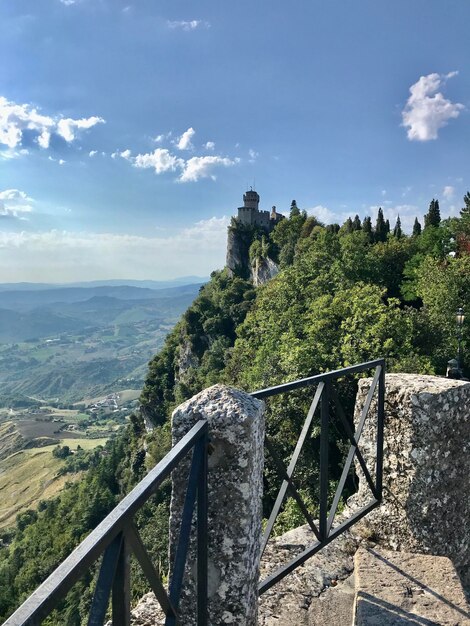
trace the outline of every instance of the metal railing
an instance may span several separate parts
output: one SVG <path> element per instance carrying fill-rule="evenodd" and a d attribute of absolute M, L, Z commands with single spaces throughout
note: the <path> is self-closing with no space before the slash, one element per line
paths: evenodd
<path fill-rule="evenodd" d="M 99 557 L 103 557 L 92 602 L 88 622 L 89 626 L 103 625 L 106 617 L 110 598 L 112 594 L 112 626 L 130 626 L 130 554 L 134 554 L 166 616 L 165 626 L 183 626 L 178 619 L 178 609 L 190 538 L 191 525 L 195 504 L 197 512 L 197 625 L 203 626 L 207 625 L 207 452 L 208 430 L 207 422 L 201 419 L 90 534 L 6 621 L 3 626 L 36 626 L 53 611 L 71 588 Z M 148 554 L 132 519 L 138 511 L 191 450 L 193 450 L 177 545 L 168 592 L 163 585 L 160 575 Z"/>
<path fill-rule="evenodd" d="M 260 595 L 266 591 L 345 531 L 382 502 L 383 443 L 385 376 L 385 361 L 380 359 L 253 392 L 251 396 L 262 399 L 310 386 L 316 385 L 316 390 L 305 420 L 302 430 L 287 468 L 277 454 L 273 445 L 266 436 L 265 445 L 273 460 L 276 471 L 283 480 L 263 536 L 262 549 L 263 554 L 287 494 L 294 498 L 317 540 L 289 562 L 281 567 L 261 582 L 258 589 Z M 314 415 L 320 405 L 320 450 L 319 521 L 317 525 L 304 502 L 293 480 L 294 471 L 305 441 L 311 428 Z M 348 422 L 333 383 L 344 377 L 372 370 L 375 371 L 355 432 L 351 429 L 352 419 Z M 372 495 L 371 501 L 334 529 L 333 524 L 338 507 L 354 457 L 358 460 Z M 331 409 L 333 405 L 336 418 L 342 425 L 350 444 L 341 476 L 330 508 L 328 508 L 329 462 L 329 433 L 330 423 L 333 418 Z M 358 446 L 376 388 L 378 393 L 377 404 L 377 428 L 375 482 L 372 478 Z"/>

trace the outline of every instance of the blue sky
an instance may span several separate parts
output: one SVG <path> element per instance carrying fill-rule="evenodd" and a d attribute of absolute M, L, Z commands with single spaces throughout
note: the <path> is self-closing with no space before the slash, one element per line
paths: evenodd
<path fill-rule="evenodd" d="M 111 0 L 0 0 L 0 282 L 85 280 L 113 278 L 163 279 L 192 274 L 205 275 L 224 264 L 226 226 L 248 186 L 255 184 L 263 207 L 287 211 L 294 197 L 298 205 L 326 221 L 343 221 L 348 216 L 374 214 L 380 205 L 393 223 L 399 212 L 405 228 L 426 211 L 432 197 L 439 198 L 443 215 L 457 214 L 470 183 L 470 70 L 468 46 L 469 2 L 462 0 L 366 0 L 267 2 Z"/>

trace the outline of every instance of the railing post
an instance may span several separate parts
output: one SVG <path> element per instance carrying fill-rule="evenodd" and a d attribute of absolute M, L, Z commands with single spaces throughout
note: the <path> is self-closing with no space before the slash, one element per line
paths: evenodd
<path fill-rule="evenodd" d="M 205 614 L 204 600 L 196 601 L 197 593 L 205 595 L 205 561 L 204 550 L 207 544 L 208 597 L 207 602 L 207 623 L 215 625 L 232 624 L 239 626 L 257 626 L 259 567 L 261 540 L 262 500 L 264 449 L 264 403 L 243 392 L 219 384 L 205 390 L 176 409 L 172 418 L 173 443 L 177 442 L 197 421 L 203 419 L 207 421 L 210 441 L 208 463 L 208 524 L 205 532 L 205 497 L 201 474 L 198 484 L 198 496 L 197 513 L 201 515 L 197 524 L 193 514 L 191 538 L 180 596 L 178 616 L 182 626 L 194 626 L 204 624 Z M 178 545 L 189 459 L 186 464 L 182 463 L 172 475 L 173 483 L 170 524 L 170 563 L 174 562 L 174 546 Z"/>
<path fill-rule="evenodd" d="M 197 626 L 206 626 L 207 622 L 207 605 L 208 583 L 208 549 L 207 534 L 208 526 L 207 522 L 208 510 L 208 496 L 207 492 L 208 466 L 208 461 L 207 457 L 208 449 L 208 437 L 206 432 L 201 441 L 205 453 L 202 457 L 201 465 L 197 489 Z"/>
<path fill-rule="evenodd" d="M 377 422 L 377 441 L 376 464 L 376 481 L 377 499 L 381 502 L 382 500 L 383 482 L 383 457 L 384 435 L 384 427 L 385 411 L 384 407 L 385 397 L 385 362 L 382 363 L 378 384 L 378 399 Z"/>
<path fill-rule="evenodd" d="M 328 532 L 327 528 L 328 506 L 328 472 L 329 430 L 329 401 L 331 382 L 326 379 L 321 399 L 321 421 L 320 444 L 320 496 L 319 527 L 320 537 L 323 542 L 327 537 Z"/>

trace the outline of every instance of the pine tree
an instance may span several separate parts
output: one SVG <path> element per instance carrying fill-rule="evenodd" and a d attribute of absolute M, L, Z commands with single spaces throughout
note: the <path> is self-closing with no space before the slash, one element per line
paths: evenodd
<path fill-rule="evenodd" d="M 348 234 L 354 231 L 353 222 L 349 216 L 343 225 L 343 231 L 347 234 Z"/>
<path fill-rule="evenodd" d="M 362 229 L 368 236 L 370 242 L 372 239 L 372 224 L 370 216 L 366 216 L 363 221 L 362 225 Z"/>
<path fill-rule="evenodd" d="M 300 215 L 300 211 L 295 200 L 292 200 L 290 210 L 290 217 L 292 217 Z"/>
<path fill-rule="evenodd" d="M 464 197 L 464 201 L 465 205 L 460 211 L 461 218 L 466 222 L 470 222 L 470 192 L 467 192 Z"/>
<path fill-rule="evenodd" d="M 378 210 L 378 212 L 375 229 L 374 236 L 376 242 L 384 242 L 387 238 L 386 223 L 383 216 L 383 211 L 381 207 Z"/>
<path fill-rule="evenodd" d="M 361 221 L 358 215 L 356 214 L 354 219 L 352 222 L 352 226 L 354 231 L 358 231 L 362 229 Z"/>
<path fill-rule="evenodd" d="M 397 218 L 393 233 L 396 238 L 399 239 L 401 238 L 403 234 L 401 226 L 401 222 L 400 217 L 398 214 Z"/>
<path fill-rule="evenodd" d="M 428 213 L 424 217 L 425 228 L 431 226 L 435 226 L 435 227 L 439 226 L 441 220 L 440 213 L 439 204 L 438 200 L 432 199 L 430 204 Z"/>
<path fill-rule="evenodd" d="M 412 234 L 413 237 L 417 237 L 421 234 L 422 228 L 420 223 L 417 217 L 416 217 L 414 222 Z"/>

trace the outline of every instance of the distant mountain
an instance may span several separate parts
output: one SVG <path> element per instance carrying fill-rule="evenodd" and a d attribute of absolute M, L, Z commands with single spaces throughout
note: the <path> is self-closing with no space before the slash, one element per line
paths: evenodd
<path fill-rule="evenodd" d="M 165 281 L 145 280 L 118 279 L 90 281 L 67 283 L 34 283 L 30 282 L 8 283 L 0 283 L 0 292 L 9 291 L 37 291 L 68 288 L 86 288 L 112 286 L 131 286 L 158 290 L 166 288 L 188 285 L 196 283 L 201 284 L 210 280 L 206 277 L 191 276 L 187 276 Z"/>
<path fill-rule="evenodd" d="M 16 311 L 31 311 L 37 308 L 59 303 L 68 304 L 86 301 L 96 297 L 100 298 L 105 297 L 126 301 L 135 300 L 139 301 L 172 298 L 180 296 L 196 296 L 202 283 L 192 283 L 184 285 L 170 287 L 166 286 L 155 289 L 125 285 L 118 285 L 83 287 L 58 287 L 33 290 L 19 289 L 21 290 L 0 291 L 0 309 L 8 309 Z"/>

